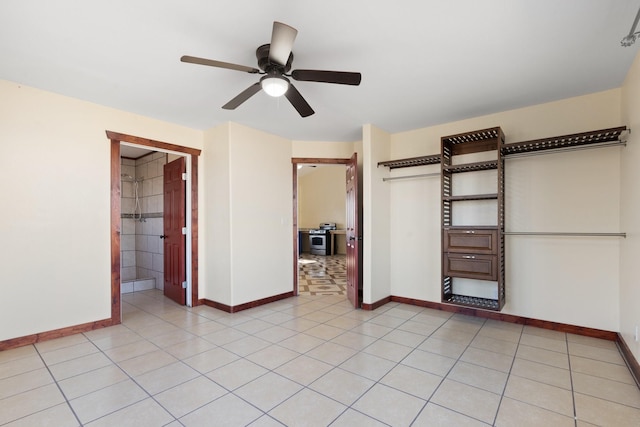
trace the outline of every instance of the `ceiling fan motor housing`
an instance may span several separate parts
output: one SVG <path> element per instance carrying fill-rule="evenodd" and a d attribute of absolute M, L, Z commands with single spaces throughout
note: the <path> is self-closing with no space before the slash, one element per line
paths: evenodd
<path fill-rule="evenodd" d="M 276 70 L 280 74 L 288 73 L 291 69 L 293 58 L 293 53 L 290 53 L 287 62 L 284 66 L 270 61 L 269 58 L 269 54 L 270 44 L 265 44 L 257 48 L 256 54 L 258 65 L 260 69 L 267 73 L 272 73 Z"/>

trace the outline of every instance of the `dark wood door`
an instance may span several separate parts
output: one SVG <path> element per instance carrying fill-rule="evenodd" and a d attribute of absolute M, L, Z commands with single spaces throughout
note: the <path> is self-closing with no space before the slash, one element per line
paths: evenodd
<path fill-rule="evenodd" d="M 185 305 L 186 291 L 183 287 L 183 283 L 186 283 L 186 259 L 185 255 L 186 237 L 182 231 L 186 224 L 185 217 L 186 181 L 182 178 L 186 170 L 184 157 L 180 158 L 164 165 L 164 211 L 163 215 L 164 223 L 164 295 L 170 298 L 179 304 Z"/>
<path fill-rule="evenodd" d="M 360 268 L 360 240 L 359 227 L 360 221 L 358 191 L 358 184 L 357 153 L 354 153 L 347 165 L 346 172 L 346 258 L 347 280 L 347 295 L 350 302 L 355 308 L 359 308 L 361 303 Z"/>

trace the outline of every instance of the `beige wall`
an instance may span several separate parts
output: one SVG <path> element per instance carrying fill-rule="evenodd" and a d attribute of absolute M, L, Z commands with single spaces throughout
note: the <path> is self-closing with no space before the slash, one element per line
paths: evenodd
<path fill-rule="evenodd" d="M 298 178 L 298 228 L 317 228 L 320 223 L 331 222 L 335 223 L 339 229 L 345 229 L 346 213 L 346 198 L 345 165 L 320 165 L 315 168 L 310 168 L 304 173 L 299 173 Z"/>
<path fill-rule="evenodd" d="M 621 156 L 622 167 L 621 176 L 621 227 L 627 233 L 627 237 L 622 243 L 620 263 L 620 331 L 635 356 L 636 360 L 640 360 L 640 342 L 635 340 L 636 329 L 640 329 L 640 266 L 638 262 L 640 255 L 640 193 L 638 186 L 640 179 L 640 53 L 635 59 L 622 88 L 622 101 L 623 121 L 632 131 L 628 138 L 628 143 Z"/>
<path fill-rule="evenodd" d="M 205 246 L 203 252 L 199 254 L 202 261 L 198 264 L 200 271 L 205 273 L 206 280 L 200 277 L 199 298 L 207 299 L 231 305 L 232 284 L 231 253 L 232 242 L 231 231 L 231 183 L 229 158 L 230 154 L 230 124 L 226 123 L 204 132 L 204 145 L 206 149 L 202 152 L 203 167 L 200 173 L 203 184 L 204 210 L 211 221 L 199 221 L 204 224 L 199 230 L 199 235 L 202 240 L 213 243 Z"/>
<path fill-rule="evenodd" d="M 158 121 L 5 81 L 0 81 L 0 142 L 2 149 L 0 160 L 0 192 L 3 198 L 3 207 L 0 211 L 0 234 L 3 238 L 0 253 L 0 268 L 3 272 L 0 306 L 0 340 L 8 339 L 109 318 L 110 314 L 110 144 L 105 129 L 202 149 L 202 132 Z"/>
<path fill-rule="evenodd" d="M 363 158 L 362 162 L 363 186 L 362 198 L 363 206 L 363 234 L 361 244 L 363 248 L 363 303 L 373 303 L 391 295 L 390 258 L 393 251 L 390 245 L 390 194 L 386 183 L 382 182 L 382 178 L 386 173 L 385 169 L 377 167 L 378 162 L 388 160 L 391 135 L 383 130 L 371 125 L 364 125 L 363 130 Z"/>
<path fill-rule="evenodd" d="M 233 123 L 228 123 L 205 132 L 205 145 L 207 149 L 203 159 L 208 172 L 205 179 L 207 217 L 205 229 L 207 270 L 209 274 L 201 286 L 204 298 L 232 306 L 292 291 L 293 240 L 291 207 L 293 198 L 292 185 L 291 144 L 288 140 Z"/>
<path fill-rule="evenodd" d="M 297 158 L 338 158 L 347 159 L 351 157 L 354 151 L 354 143 L 350 142 L 311 141 L 302 141 L 294 140 L 292 143 L 292 157 Z"/>

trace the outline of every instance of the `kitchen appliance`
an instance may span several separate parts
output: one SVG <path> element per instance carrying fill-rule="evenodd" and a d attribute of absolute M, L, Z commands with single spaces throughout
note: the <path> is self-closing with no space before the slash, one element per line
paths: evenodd
<path fill-rule="evenodd" d="M 336 223 L 320 223 L 318 229 L 309 229 L 310 249 L 311 254 L 327 256 L 331 251 L 332 237 L 330 231 L 336 229 Z"/>

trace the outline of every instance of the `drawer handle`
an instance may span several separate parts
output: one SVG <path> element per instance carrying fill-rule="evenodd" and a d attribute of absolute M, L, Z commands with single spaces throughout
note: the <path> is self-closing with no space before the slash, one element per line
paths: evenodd
<path fill-rule="evenodd" d="M 475 234 L 475 231 L 473 230 L 466 230 L 465 233 L 470 234 Z"/>
<path fill-rule="evenodd" d="M 467 255 L 468 256 L 462 256 L 462 258 L 467 259 L 475 259 L 475 256 L 471 256 Z"/>

